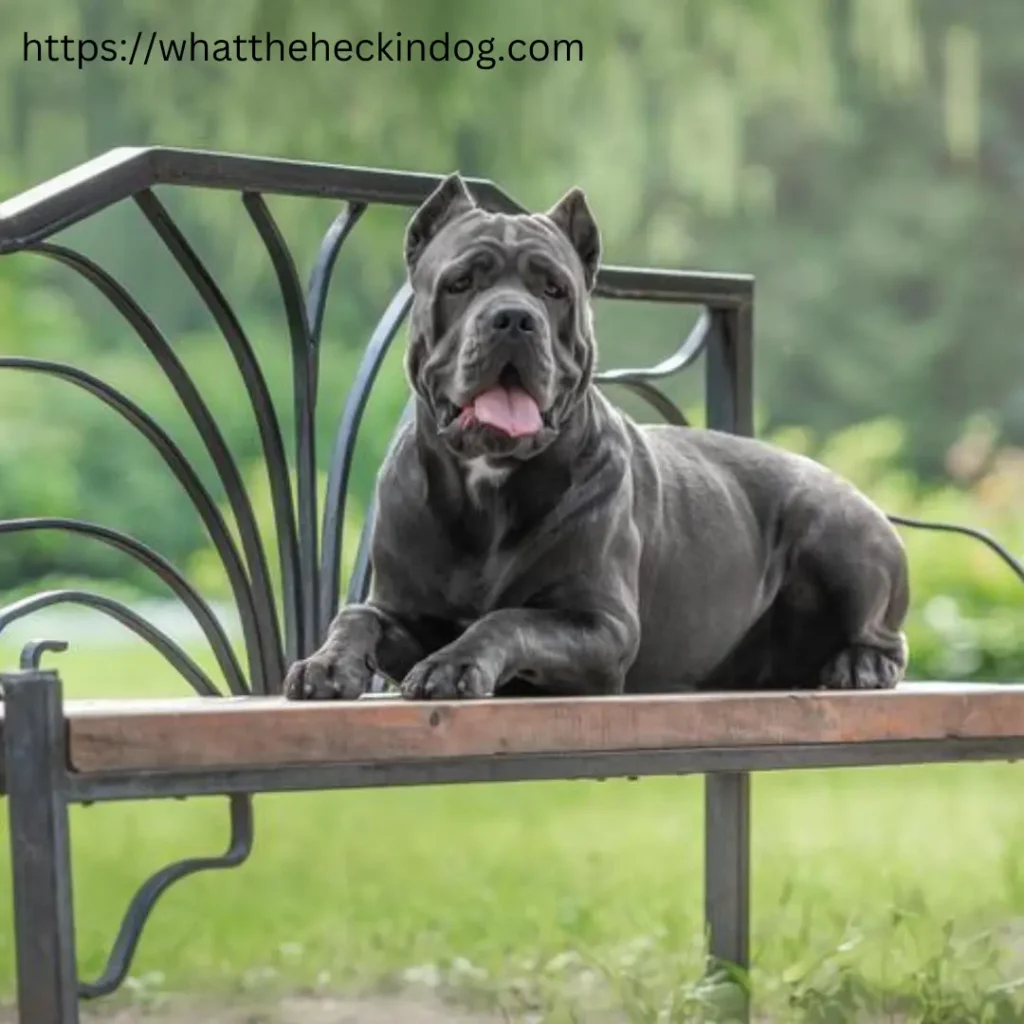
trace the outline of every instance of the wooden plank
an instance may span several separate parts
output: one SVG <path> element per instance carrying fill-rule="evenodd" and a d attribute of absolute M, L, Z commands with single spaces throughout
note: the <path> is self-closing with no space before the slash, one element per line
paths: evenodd
<path fill-rule="evenodd" d="M 1024 736 L 1024 686 L 908 684 L 889 692 L 822 692 L 682 695 L 436 703 L 372 700 L 349 703 L 289 703 L 277 698 L 202 698 L 158 701 L 68 702 L 72 768 L 84 773 L 191 768 L 217 768 L 444 759 L 465 757 L 715 747 L 763 747 L 804 743 L 841 744 L 880 741 L 1007 738 Z"/>

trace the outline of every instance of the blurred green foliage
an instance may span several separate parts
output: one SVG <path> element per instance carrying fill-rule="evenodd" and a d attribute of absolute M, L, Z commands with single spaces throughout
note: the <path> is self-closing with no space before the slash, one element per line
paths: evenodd
<path fill-rule="evenodd" d="M 573 183 L 586 187 L 603 226 L 607 257 L 614 262 L 750 271 L 758 276 L 757 387 L 763 431 L 849 474 L 889 511 L 950 519 L 989 529 L 1019 553 L 1024 434 L 1024 293 L 1015 284 L 1024 263 L 1021 195 L 1024 176 L 1024 67 L 1018 58 L 1024 11 L 1018 0 L 813 0 L 638 0 L 627 8 L 581 0 L 517 5 L 306 0 L 179 1 L 0 0 L 7 38 L 0 78 L 0 191 L 14 193 L 117 145 L 162 144 L 491 177 L 531 207 L 546 206 Z M 216 591 L 224 588 L 198 521 L 185 514 L 178 486 L 154 452 L 108 409 L 68 385 L 8 371 L 0 373 L 0 516 L 75 515 L 124 530 L 151 544 Z M 583 63 L 499 64 L 492 72 L 457 64 L 94 64 L 84 67 L 21 60 L 22 34 L 126 38 L 155 29 L 166 37 L 229 37 L 269 32 L 281 37 L 439 36 L 583 40 Z M 73 275 L 30 254 L 0 258 L 0 351 L 72 362 L 120 387 L 167 428 L 222 498 L 199 441 L 152 361 L 121 319 Z M 918 675 L 1021 675 L 1019 582 L 980 544 L 908 531 L 916 597 L 912 631 Z M 239 377 L 208 316 L 136 210 L 127 203 L 63 234 L 123 281 L 159 323 L 202 388 L 263 507 L 258 439 Z M 239 311 L 290 430 L 290 381 L 284 320 L 265 255 L 236 195 L 161 193 Z M 370 210 L 339 262 L 325 329 L 318 443 L 323 467 L 363 342 L 400 279 L 399 242 L 405 211 Z M 38 534 L 0 543 L 0 591 L 48 576 L 98 577 L 152 587 L 123 557 L 91 544 Z M 675 346 L 688 324 L 678 311 L 600 306 L 598 315 L 603 365 L 651 363 Z M 347 532 L 354 536 L 405 393 L 397 351 L 384 369 L 363 429 Z M 336 208 L 324 202 L 283 200 L 271 204 L 304 273 Z M 673 395 L 692 407 L 701 395 L 697 377 L 673 384 Z"/>

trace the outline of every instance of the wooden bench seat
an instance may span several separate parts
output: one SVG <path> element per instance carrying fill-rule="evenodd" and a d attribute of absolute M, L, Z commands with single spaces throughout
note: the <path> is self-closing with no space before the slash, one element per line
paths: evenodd
<path fill-rule="evenodd" d="M 192 698 L 163 700 L 67 701 L 69 768 L 82 774 L 410 761 L 442 761 L 447 759 L 719 748 L 769 748 L 785 746 L 1024 738 L 1024 685 L 913 683 L 885 692 L 805 692 L 652 696 L 438 703 L 417 703 L 378 698 L 349 703 L 295 704 L 276 698 Z"/>

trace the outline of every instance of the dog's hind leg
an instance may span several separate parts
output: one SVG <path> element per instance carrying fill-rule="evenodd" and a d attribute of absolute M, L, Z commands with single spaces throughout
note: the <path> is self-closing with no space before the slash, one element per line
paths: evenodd
<path fill-rule="evenodd" d="M 828 689 L 887 689 L 896 686 L 903 678 L 908 660 L 908 645 L 901 627 L 906 612 L 907 590 L 905 582 L 894 580 L 884 567 L 874 565 L 865 574 L 876 582 L 872 588 L 858 587 L 840 597 L 846 604 L 842 618 L 846 636 L 843 648 L 825 664 L 820 673 L 820 687 Z"/>
<path fill-rule="evenodd" d="M 841 639 L 839 647 L 823 664 L 818 675 L 818 686 L 827 689 L 889 689 L 901 682 L 907 666 L 908 649 L 903 626 L 909 603 L 909 589 L 905 556 L 899 540 L 894 534 L 882 536 L 874 529 L 866 536 L 845 537 L 842 546 L 833 546 L 819 565 L 819 578 L 825 603 L 823 610 Z"/>
<path fill-rule="evenodd" d="M 909 650 L 902 629 L 909 597 L 905 556 L 898 537 L 888 531 L 888 524 L 868 520 L 860 530 L 846 518 L 810 533 L 814 539 L 794 555 L 773 607 L 740 647 L 745 687 L 770 690 L 845 689 L 888 689 L 903 679 Z M 714 682 L 723 682 L 720 669 Z"/>

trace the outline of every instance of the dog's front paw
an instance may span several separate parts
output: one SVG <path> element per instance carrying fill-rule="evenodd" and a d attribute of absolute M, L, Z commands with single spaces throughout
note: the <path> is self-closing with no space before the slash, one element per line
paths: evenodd
<path fill-rule="evenodd" d="M 283 689 L 286 700 L 354 700 L 370 689 L 373 678 L 373 670 L 365 659 L 322 649 L 308 658 L 296 662 L 287 673 Z"/>
<path fill-rule="evenodd" d="M 482 662 L 465 659 L 434 656 L 423 660 L 413 667 L 402 682 L 402 694 L 408 700 L 433 700 L 480 699 L 493 696 L 496 680 L 492 671 Z"/>

